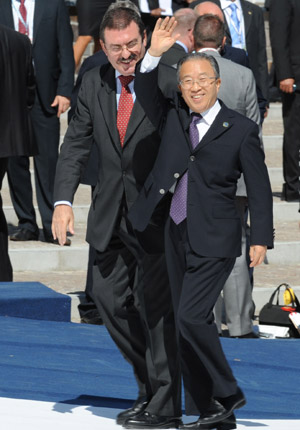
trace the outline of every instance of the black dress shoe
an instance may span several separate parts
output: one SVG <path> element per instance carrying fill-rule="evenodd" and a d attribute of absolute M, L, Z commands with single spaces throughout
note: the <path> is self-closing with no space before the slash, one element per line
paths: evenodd
<path fill-rule="evenodd" d="M 215 399 L 212 399 L 210 404 L 207 410 L 202 413 L 197 421 L 193 423 L 188 424 L 183 428 L 187 430 L 206 428 L 212 424 L 216 424 L 228 418 L 232 413 L 232 411 L 226 409 L 220 402 Z"/>
<path fill-rule="evenodd" d="M 37 241 L 39 237 L 39 232 L 38 230 L 34 232 L 30 230 L 23 228 L 22 228 L 10 236 L 10 240 L 15 241 Z"/>
<path fill-rule="evenodd" d="M 160 416 L 152 414 L 146 411 L 145 411 L 140 414 L 134 417 L 127 419 L 122 426 L 128 429 L 134 428 L 132 429 L 161 429 L 178 428 L 182 423 L 181 419 L 178 417 Z"/>
<path fill-rule="evenodd" d="M 123 425 L 126 420 L 130 418 L 134 417 L 144 411 L 149 402 L 149 401 L 146 396 L 142 396 L 144 397 L 139 397 L 135 402 L 132 407 L 118 414 L 116 419 L 116 423 L 120 425 Z"/>
<path fill-rule="evenodd" d="M 237 428 L 236 426 L 236 422 L 235 415 L 233 414 L 226 419 L 218 423 L 214 424 L 207 425 L 196 422 L 188 424 L 183 425 L 179 427 L 180 429 L 193 430 L 214 430 L 212 429 L 219 430 L 233 430 Z"/>
<path fill-rule="evenodd" d="M 229 336 L 232 338 L 241 338 L 239 339 L 250 338 L 257 339 L 259 338 L 258 334 L 257 334 L 254 332 L 250 332 L 244 335 L 236 336 Z"/>
<path fill-rule="evenodd" d="M 235 394 L 227 397 L 225 398 L 220 398 L 218 399 L 219 401 L 224 407 L 227 411 L 233 412 L 233 410 L 238 409 L 242 407 L 246 404 L 246 399 L 242 391 L 238 386 Z"/>

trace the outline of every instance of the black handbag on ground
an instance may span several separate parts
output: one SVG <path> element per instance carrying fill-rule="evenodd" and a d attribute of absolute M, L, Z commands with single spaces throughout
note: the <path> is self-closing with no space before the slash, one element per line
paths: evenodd
<path fill-rule="evenodd" d="M 299 301 L 294 292 L 290 288 L 288 284 L 284 283 L 278 286 L 272 294 L 268 303 L 264 305 L 259 314 L 259 324 L 264 325 L 288 327 L 290 337 L 296 338 L 300 337 L 299 333 L 293 324 L 288 315 L 292 312 L 300 312 L 300 306 Z M 291 304 L 287 306 L 288 305 L 279 305 L 279 295 L 281 287 L 285 287 L 285 290 L 289 290 L 291 299 Z M 277 294 L 276 303 L 274 302 Z"/>

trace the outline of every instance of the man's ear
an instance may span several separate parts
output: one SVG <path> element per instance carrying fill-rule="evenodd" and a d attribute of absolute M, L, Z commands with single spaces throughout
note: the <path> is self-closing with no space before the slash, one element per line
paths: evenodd
<path fill-rule="evenodd" d="M 222 46 L 221 44 L 222 48 L 224 48 L 226 41 L 227 37 L 225 36 L 224 35 L 222 42 Z"/>
<path fill-rule="evenodd" d="M 146 48 L 147 44 L 147 34 L 145 29 L 144 31 L 142 41 L 143 44 Z"/>
<path fill-rule="evenodd" d="M 107 52 L 104 41 L 103 42 L 100 38 L 100 44 L 102 49 L 107 56 Z"/>

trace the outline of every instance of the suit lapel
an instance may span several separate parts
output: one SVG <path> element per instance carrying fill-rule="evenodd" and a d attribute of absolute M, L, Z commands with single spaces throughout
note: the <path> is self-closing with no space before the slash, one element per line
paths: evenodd
<path fill-rule="evenodd" d="M 195 149 L 194 152 L 197 152 L 210 143 L 215 140 L 221 135 L 226 132 L 231 128 L 233 124 L 232 119 L 232 115 L 224 105 L 222 105 L 221 109 L 207 132 L 202 139 L 199 144 Z"/>
<path fill-rule="evenodd" d="M 100 68 L 101 82 L 101 86 L 98 93 L 98 98 L 103 117 L 106 124 L 107 129 L 110 135 L 112 141 L 115 147 L 120 154 L 121 152 L 121 146 L 118 131 L 116 126 L 117 120 L 116 90 L 115 75 L 115 71 L 111 65 L 105 65 Z"/>
<path fill-rule="evenodd" d="M 123 148 L 127 144 L 131 137 L 133 135 L 140 124 L 145 117 L 145 113 L 140 104 L 138 100 L 136 99 L 134 104 L 127 128 L 125 137 L 123 145 Z"/>
<path fill-rule="evenodd" d="M 252 11 L 251 6 L 253 5 L 247 3 L 243 1 L 241 1 L 241 5 L 243 13 L 245 30 L 245 40 L 250 28 L 252 19 Z M 245 41 L 246 43 L 246 40 Z"/>
<path fill-rule="evenodd" d="M 191 152 L 193 149 L 190 141 L 189 134 L 189 128 L 191 121 L 191 117 L 188 106 L 187 106 L 182 97 L 180 93 L 177 93 L 178 95 L 177 99 L 175 99 L 175 103 L 176 109 L 178 112 L 180 123 L 182 126 L 186 140 L 186 142 Z"/>
<path fill-rule="evenodd" d="M 35 43 L 36 37 L 39 26 L 46 7 L 47 5 L 47 1 L 49 0 L 39 0 L 35 1 L 34 17 L 33 24 L 33 46 Z"/>

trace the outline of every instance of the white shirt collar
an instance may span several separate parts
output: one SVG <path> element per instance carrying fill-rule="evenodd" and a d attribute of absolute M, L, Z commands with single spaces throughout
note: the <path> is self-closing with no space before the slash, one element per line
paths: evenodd
<path fill-rule="evenodd" d="M 223 10 L 230 7 L 230 6 L 233 2 L 230 0 L 220 0 L 220 2 L 222 10 Z M 234 4 L 235 3 L 237 7 L 237 10 L 242 10 L 240 0 L 235 0 Z"/>
<path fill-rule="evenodd" d="M 116 68 L 115 70 L 115 74 L 116 80 L 119 76 L 123 76 L 122 75 Z M 131 76 L 135 76 L 134 72 Z"/>
<path fill-rule="evenodd" d="M 213 51 L 220 55 L 219 51 L 217 49 L 210 47 L 206 47 L 208 48 L 202 48 L 196 52 L 203 53 L 204 53 L 208 51 Z"/>
<path fill-rule="evenodd" d="M 201 122 L 202 120 L 205 122 L 210 126 L 213 122 L 215 119 L 221 108 L 221 106 L 218 100 L 217 99 L 215 103 L 212 107 L 205 111 L 201 113 L 202 118 Z M 192 113 L 191 109 L 190 112 L 191 113 Z"/>

